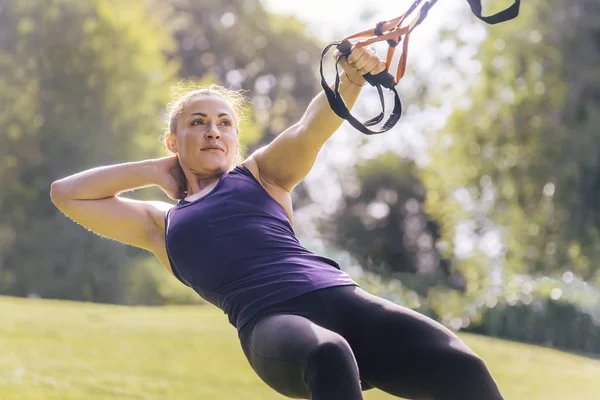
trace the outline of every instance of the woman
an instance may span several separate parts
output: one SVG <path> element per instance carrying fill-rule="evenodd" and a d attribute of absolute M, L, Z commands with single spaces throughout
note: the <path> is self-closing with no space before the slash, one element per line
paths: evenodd
<path fill-rule="evenodd" d="M 178 100 L 171 109 L 165 143 L 172 156 L 91 169 L 54 182 L 51 191 L 52 200 L 67 216 L 98 234 L 151 251 L 170 272 L 208 301 L 223 309 L 238 332 L 243 350 L 256 374 L 275 390 L 288 397 L 334 400 L 362 399 L 361 389 L 376 387 L 393 395 L 411 399 L 463 400 L 500 400 L 502 396 L 482 360 L 449 330 L 429 318 L 365 292 L 331 260 L 316 255 L 303 248 L 294 235 L 290 192 L 309 172 L 321 147 L 343 121 L 331 111 L 324 94 L 320 93 L 310 104 L 301 120 L 235 167 L 239 146 L 237 130 L 239 98 L 231 98 L 232 93 L 215 87 L 190 93 Z M 372 50 L 355 49 L 342 65 L 340 92 L 351 108 L 365 82 L 362 75 L 384 71 L 385 64 Z M 174 206 L 161 202 L 136 201 L 117 196 L 122 192 L 152 185 L 160 186 L 172 199 L 181 200 Z"/>

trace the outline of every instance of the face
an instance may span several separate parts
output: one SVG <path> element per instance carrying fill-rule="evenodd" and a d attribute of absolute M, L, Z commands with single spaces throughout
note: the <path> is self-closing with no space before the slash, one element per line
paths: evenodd
<path fill-rule="evenodd" d="M 228 171 L 233 162 L 238 150 L 238 136 L 232 108 L 225 99 L 216 95 L 199 95 L 187 103 L 177 117 L 176 132 L 168 136 L 167 145 L 171 151 L 177 153 L 182 167 L 196 173 L 210 175 L 215 174 L 219 175 Z"/>

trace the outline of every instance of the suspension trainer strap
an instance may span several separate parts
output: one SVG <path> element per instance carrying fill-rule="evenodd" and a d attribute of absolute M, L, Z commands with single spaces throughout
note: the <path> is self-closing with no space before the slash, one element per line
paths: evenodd
<path fill-rule="evenodd" d="M 371 135 L 386 132 L 396 125 L 402 113 L 402 105 L 396 87 L 406 71 L 409 38 L 411 33 L 426 17 L 429 11 L 438 0 L 416 0 L 403 15 L 391 20 L 379 22 L 375 28 L 355 33 L 345 37 L 342 41 L 333 42 L 327 45 L 321 55 L 320 66 L 321 84 L 326 95 L 331 108 L 338 116 L 346 120 L 355 128 L 364 134 Z M 339 92 L 340 80 L 338 66 L 340 60 L 349 56 L 354 47 L 364 47 L 385 40 L 389 46 L 386 62 L 386 70 L 376 75 L 364 74 L 366 81 L 377 89 L 382 109 L 380 114 L 363 123 L 359 121 L 351 114 Z M 481 0 L 467 0 L 474 15 L 481 20 L 491 25 L 511 20 L 518 16 L 521 0 L 515 0 L 513 4 L 502 11 L 490 16 L 483 16 Z M 333 90 L 326 81 L 323 72 L 323 60 L 326 54 L 335 45 L 341 55 L 335 64 L 336 74 Z M 383 94 L 383 87 L 393 92 L 395 96 L 393 111 L 380 129 L 375 131 L 368 128 L 383 121 L 385 112 L 385 104 Z M 396 48 L 402 41 L 402 54 L 400 58 L 395 77 L 388 71 Z M 418 9 L 417 15 L 407 26 L 402 26 L 407 17 Z M 351 44 L 350 39 L 361 39 L 357 43 Z"/>
<path fill-rule="evenodd" d="M 348 121 L 354 128 L 367 135 L 379 134 L 387 131 L 393 127 L 398 121 L 402 112 L 402 107 L 399 95 L 395 87 L 394 77 L 389 72 L 385 71 L 376 75 L 367 74 L 363 76 L 369 83 L 377 88 L 382 108 L 382 112 L 377 116 L 363 123 L 362 123 L 351 114 L 339 91 L 340 79 L 338 65 L 341 58 L 348 55 L 349 51 L 347 53 L 343 52 L 350 49 L 349 42 L 333 42 L 326 46 L 321 55 L 320 66 L 321 84 L 332 110 L 340 117 Z M 336 70 L 336 75 L 333 90 L 326 81 L 323 72 L 323 60 L 326 54 L 333 45 L 337 47 L 342 55 L 337 61 L 335 66 Z M 382 86 L 392 91 L 395 95 L 394 108 L 390 116 L 380 129 L 375 131 L 368 128 L 382 121 L 384 116 L 385 109 Z"/>
<path fill-rule="evenodd" d="M 513 19 L 518 16 L 520 7 L 521 0 L 516 0 L 511 6 L 500 12 L 491 16 L 482 16 L 482 9 L 481 0 L 467 0 L 469 4 L 474 15 L 483 21 L 489 24 L 495 24 L 507 21 Z"/>

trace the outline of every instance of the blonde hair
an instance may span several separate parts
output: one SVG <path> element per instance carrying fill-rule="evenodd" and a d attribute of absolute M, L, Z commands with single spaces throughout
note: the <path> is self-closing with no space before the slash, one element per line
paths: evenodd
<path fill-rule="evenodd" d="M 165 115 L 166 130 L 162 137 L 162 142 L 166 147 L 166 134 L 175 134 L 177 127 L 177 117 L 188 103 L 199 96 L 208 96 L 212 95 L 221 97 L 229 104 L 233 111 L 236 129 L 238 133 L 238 151 L 234 159 L 234 166 L 240 164 L 243 160 L 243 149 L 239 142 L 240 136 L 240 122 L 246 121 L 246 116 L 245 112 L 248 102 L 248 100 L 242 91 L 238 91 L 226 88 L 220 85 L 212 84 L 205 86 L 197 86 L 182 83 L 171 88 L 171 93 L 172 101 L 168 102 L 166 117 Z"/>

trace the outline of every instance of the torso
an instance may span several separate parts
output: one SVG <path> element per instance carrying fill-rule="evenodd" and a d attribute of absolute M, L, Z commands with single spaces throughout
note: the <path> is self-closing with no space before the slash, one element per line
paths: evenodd
<path fill-rule="evenodd" d="M 293 213 L 291 196 L 289 192 L 281 187 L 267 182 L 261 179 L 257 163 L 251 156 L 241 164 L 248 169 L 266 191 L 285 211 L 290 221 L 290 223 L 293 227 Z M 151 251 L 158 259 L 163 266 L 172 274 L 173 274 L 167 254 L 165 236 L 165 218 L 166 210 L 154 209 L 152 217 L 155 223 L 159 228 Z M 208 187 L 186 200 L 190 201 L 202 197 L 208 193 L 216 186 L 216 181 L 215 184 Z"/>

